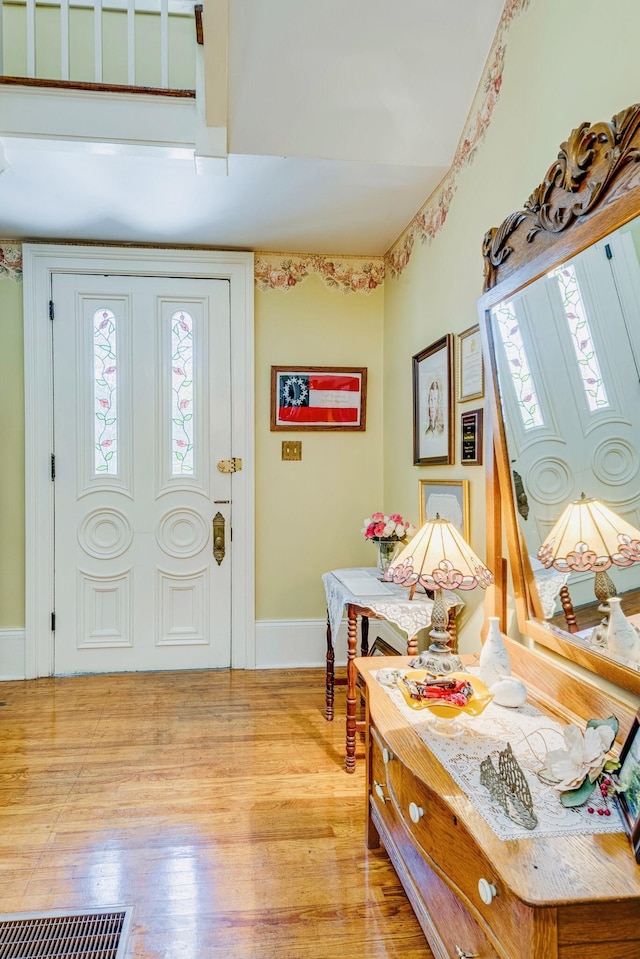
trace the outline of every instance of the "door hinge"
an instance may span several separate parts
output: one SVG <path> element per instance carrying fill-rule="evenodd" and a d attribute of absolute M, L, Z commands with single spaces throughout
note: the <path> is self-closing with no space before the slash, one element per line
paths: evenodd
<path fill-rule="evenodd" d="M 49 318 L 52 322 L 54 319 L 54 305 L 53 300 L 49 300 Z"/>
<path fill-rule="evenodd" d="M 55 454 L 51 454 L 51 467 L 50 465 L 51 473 L 51 480 L 54 481 L 55 479 Z"/>
<path fill-rule="evenodd" d="M 233 458 L 219 461 L 217 465 L 218 470 L 222 473 L 234 473 L 242 470 L 242 458 Z"/>
<path fill-rule="evenodd" d="M 51 612 L 51 631 L 55 631 L 56 627 L 56 616 L 55 612 Z"/>

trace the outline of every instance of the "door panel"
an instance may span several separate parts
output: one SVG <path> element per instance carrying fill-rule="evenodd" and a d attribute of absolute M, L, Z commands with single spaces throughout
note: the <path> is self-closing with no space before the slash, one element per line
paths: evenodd
<path fill-rule="evenodd" d="M 230 456 L 230 401 L 229 284 L 226 280 L 53 274 L 52 285 L 55 315 L 53 327 L 55 458 L 55 673 L 221 667 L 231 665 L 229 551 L 220 565 L 214 558 L 210 524 L 218 510 L 231 523 L 231 477 L 217 471 L 216 461 Z"/>

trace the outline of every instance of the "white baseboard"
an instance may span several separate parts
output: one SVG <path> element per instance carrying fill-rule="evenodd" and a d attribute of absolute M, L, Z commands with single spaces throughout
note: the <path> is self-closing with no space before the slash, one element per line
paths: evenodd
<path fill-rule="evenodd" d="M 326 621 L 315 619 L 299 620 L 264 620 L 256 622 L 256 668 L 324 667 L 326 663 Z M 26 679 L 25 642 L 25 629 L 0 630 L 0 681 L 21 680 Z M 399 654 L 406 654 L 406 637 L 384 620 L 370 620 L 369 640 L 370 646 L 378 635 L 398 650 Z M 336 666 L 345 666 L 347 657 L 347 628 L 344 620 L 334 641 Z"/>
<path fill-rule="evenodd" d="M 256 621 L 256 668 L 280 668 L 321 667 L 326 664 L 326 620 L 266 620 Z M 378 635 L 398 650 L 399 654 L 406 654 L 406 637 L 384 620 L 370 620 L 369 639 L 370 646 Z M 335 665 L 345 665 L 347 658 L 347 628 L 344 620 L 334 641 L 335 657 Z"/>
<path fill-rule="evenodd" d="M 22 680 L 26 678 L 26 668 L 25 651 L 26 635 L 24 629 L 0 629 L 0 681 Z"/>

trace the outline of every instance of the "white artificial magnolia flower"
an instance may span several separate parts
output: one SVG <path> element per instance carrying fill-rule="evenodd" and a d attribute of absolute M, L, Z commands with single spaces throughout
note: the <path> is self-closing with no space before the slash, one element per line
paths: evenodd
<path fill-rule="evenodd" d="M 541 777 L 553 783 L 557 790 L 565 791 L 579 788 L 587 777 L 593 784 L 603 771 L 606 760 L 606 754 L 612 745 L 615 735 L 614 729 L 608 723 L 593 727 L 587 727 L 584 732 L 574 725 L 567 726 L 564 731 L 565 748 L 548 751 L 545 757 L 544 766 L 540 773 Z"/>

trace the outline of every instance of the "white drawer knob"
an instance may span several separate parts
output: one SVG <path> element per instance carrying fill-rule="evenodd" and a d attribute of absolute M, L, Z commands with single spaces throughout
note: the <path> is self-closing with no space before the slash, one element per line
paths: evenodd
<path fill-rule="evenodd" d="M 493 899 L 497 894 L 496 887 L 491 883 L 482 877 L 478 883 L 478 889 L 481 900 L 486 905 L 490 905 Z"/>
<path fill-rule="evenodd" d="M 424 814 L 424 810 L 420 807 L 414 802 L 411 802 L 409 806 L 409 813 L 411 821 L 415 824 L 417 824 Z"/>
<path fill-rule="evenodd" d="M 387 764 L 393 759 L 393 753 L 386 747 L 384 747 L 382 753 L 384 763 Z"/>
<path fill-rule="evenodd" d="M 374 788 L 376 793 L 381 802 L 385 805 L 389 798 L 385 796 L 383 786 L 379 783 L 375 781 Z"/>

